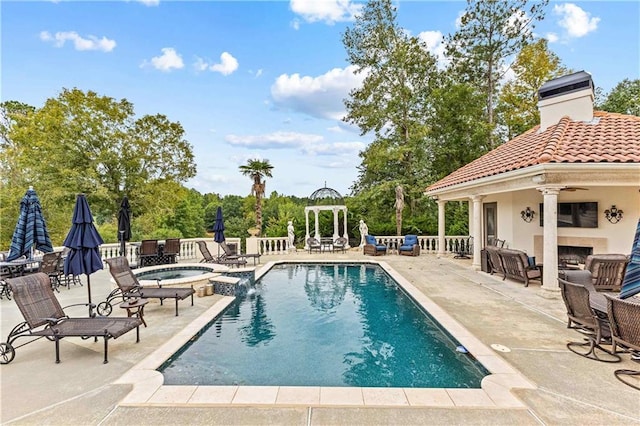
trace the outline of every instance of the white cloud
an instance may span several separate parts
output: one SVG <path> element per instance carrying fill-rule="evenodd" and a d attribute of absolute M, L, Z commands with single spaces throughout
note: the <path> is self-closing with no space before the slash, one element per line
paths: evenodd
<path fill-rule="evenodd" d="M 355 74 L 356 66 L 349 66 L 344 69 L 335 68 L 322 75 L 316 77 L 302 76 L 296 73 L 291 75 L 283 74 L 279 76 L 271 87 L 271 94 L 275 104 L 280 107 L 304 113 L 314 117 L 326 119 L 341 120 L 345 113 L 343 99 L 347 97 L 350 90 L 361 85 L 366 73 Z"/>
<path fill-rule="evenodd" d="M 431 53 L 437 58 L 437 62 L 440 68 L 444 68 L 448 62 L 445 55 L 445 50 L 446 46 L 443 37 L 443 33 L 439 31 L 425 31 L 418 34 L 418 39 L 424 42 L 427 46 L 427 50 Z"/>
<path fill-rule="evenodd" d="M 172 48 L 161 48 L 162 55 L 154 57 L 150 60 L 151 64 L 154 68 L 164 72 L 168 72 L 174 69 L 182 69 L 184 65 L 183 61 L 180 55 Z M 143 66 L 147 65 L 146 60 L 143 64 Z"/>
<path fill-rule="evenodd" d="M 344 142 L 326 143 L 310 145 L 306 145 L 302 147 L 303 153 L 310 155 L 356 155 L 366 147 L 366 143 L 357 141 L 355 142 Z"/>
<path fill-rule="evenodd" d="M 160 2 L 160 0 L 136 0 L 136 1 L 145 5 L 146 6 L 158 6 Z"/>
<path fill-rule="evenodd" d="M 553 9 L 554 14 L 559 15 L 560 19 L 558 22 L 559 26 L 565 29 L 569 37 L 574 38 L 582 37 L 597 29 L 600 18 L 596 17 L 591 17 L 591 14 L 585 11 L 577 5 L 569 3 L 559 5 L 555 5 Z"/>
<path fill-rule="evenodd" d="M 556 33 L 550 32 L 548 33 L 547 33 L 545 37 L 548 41 L 550 43 L 554 43 L 558 41 L 559 39 L 558 35 Z"/>
<path fill-rule="evenodd" d="M 336 22 L 353 21 L 360 12 L 362 8 L 362 4 L 355 3 L 350 0 L 290 0 L 290 7 L 293 12 L 299 15 L 307 22 L 316 22 L 321 21 L 331 25 Z M 295 20 L 292 24 L 296 30 L 299 28 L 299 21 Z"/>
<path fill-rule="evenodd" d="M 239 65 L 237 59 L 227 52 L 223 52 L 220 57 L 220 63 L 209 63 L 204 60 L 198 56 L 194 66 L 197 71 L 203 71 L 207 70 L 220 73 L 226 76 L 231 74 L 237 70 Z M 262 73 L 262 70 L 259 70 L 257 76 Z"/>
<path fill-rule="evenodd" d="M 47 42 L 52 42 L 55 47 L 63 47 L 67 40 L 68 41 L 73 42 L 75 49 L 80 51 L 93 50 L 108 52 L 112 51 L 116 46 L 116 42 L 103 36 L 102 39 L 92 35 L 90 35 L 84 38 L 74 31 L 62 32 L 58 32 L 53 35 L 46 31 L 42 31 L 40 34 L 40 40 Z"/>
<path fill-rule="evenodd" d="M 232 134 L 225 136 L 225 141 L 231 145 L 257 149 L 272 149 L 297 148 L 322 141 L 323 137 L 319 135 L 280 131 L 272 133 L 259 135 L 249 135 L 241 136 Z"/>

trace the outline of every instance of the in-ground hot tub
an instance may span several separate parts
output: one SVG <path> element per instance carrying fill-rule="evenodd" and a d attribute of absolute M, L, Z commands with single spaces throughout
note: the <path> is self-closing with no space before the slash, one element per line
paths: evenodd
<path fill-rule="evenodd" d="M 180 263 L 178 264 L 170 264 L 151 266 L 134 270 L 133 273 L 138 279 L 141 285 L 146 286 L 156 285 L 159 279 L 162 285 L 185 286 L 193 286 L 204 285 L 209 282 L 209 279 L 226 272 L 230 269 L 226 266 L 217 264 L 189 263 Z"/>

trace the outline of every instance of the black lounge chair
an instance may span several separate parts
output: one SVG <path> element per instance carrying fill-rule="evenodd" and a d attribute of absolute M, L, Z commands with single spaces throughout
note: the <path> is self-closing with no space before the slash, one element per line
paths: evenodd
<path fill-rule="evenodd" d="M 111 302 L 115 299 L 119 298 L 123 301 L 133 298 L 159 299 L 162 306 L 164 299 L 175 299 L 175 315 L 178 316 L 178 302 L 191 296 L 191 304 L 193 307 L 193 295 L 196 291 L 192 288 L 170 287 L 162 287 L 159 283 L 157 287 L 145 287 L 141 286 L 137 278 L 133 273 L 129 265 L 127 258 L 122 256 L 108 259 L 105 260 L 109 266 L 109 270 L 118 287 L 107 296 L 107 300 L 102 302 L 97 305 L 97 312 L 101 315 L 109 315 L 113 308 Z"/>
<path fill-rule="evenodd" d="M 60 363 L 59 348 L 59 341 L 65 337 L 80 337 L 84 339 L 102 337 L 104 341 L 104 363 L 108 363 L 108 339 L 114 339 L 136 328 L 136 342 L 139 342 L 139 326 L 143 323 L 139 318 L 133 317 L 106 318 L 102 317 L 71 318 L 67 316 L 55 296 L 52 289 L 50 279 L 45 273 L 37 273 L 5 280 L 10 287 L 15 301 L 26 321 L 17 325 L 10 333 L 6 342 L 0 344 L 0 363 L 7 364 L 15 358 L 15 349 L 31 342 L 36 339 L 15 347 L 13 342 L 20 337 L 45 338 L 55 342 L 56 363 Z"/>
<path fill-rule="evenodd" d="M 257 259 L 257 263 L 261 263 L 259 261 L 261 255 L 256 253 L 257 254 L 238 254 L 227 245 L 225 241 L 221 241 L 223 242 L 219 243 L 222 248 L 224 252 L 224 256 L 223 260 L 240 260 L 244 259 L 246 264 L 246 259 L 253 258 L 254 264 L 255 265 Z"/>
<path fill-rule="evenodd" d="M 584 357 L 598 361 L 611 363 L 620 361 L 620 357 L 616 354 L 614 348 L 610 351 L 600 346 L 603 344 L 611 344 L 611 332 L 608 319 L 599 316 L 590 303 L 590 293 L 588 288 L 583 285 L 558 278 L 558 282 L 561 290 L 562 297 L 566 307 L 568 320 L 567 328 L 576 330 L 583 334 L 585 338 L 583 342 L 569 342 L 566 346 L 572 352 Z"/>
<path fill-rule="evenodd" d="M 205 241 L 200 240 L 196 242 L 203 257 L 200 261 L 200 263 L 215 263 L 224 265 L 235 266 L 239 267 L 246 265 L 247 262 L 246 259 L 233 258 L 231 259 L 227 258 L 224 254 L 218 257 L 212 256 L 209 250 Z"/>
<path fill-rule="evenodd" d="M 640 361 L 640 299 L 636 298 L 622 299 L 605 294 L 607 301 L 608 311 L 608 315 L 611 326 L 612 338 L 612 350 L 615 351 L 618 346 L 625 350 L 630 352 L 633 360 Z M 640 390 L 640 370 L 619 369 L 614 371 L 615 377 L 625 384 L 633 388 Z M 634 382 L 632 377 L 639 377 Z"/>

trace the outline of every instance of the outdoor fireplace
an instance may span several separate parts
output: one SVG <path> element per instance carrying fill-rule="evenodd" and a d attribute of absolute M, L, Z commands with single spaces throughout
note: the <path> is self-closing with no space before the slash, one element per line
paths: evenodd
<path fill-rule="evenodd" d="M 593 254 L 593 247 L 573 246 L 568 246 L 558 245 L 558 263 L 561 265 L 571 264 L 575 265 L 580 264 L 585 264 L 587 256 Z"/>

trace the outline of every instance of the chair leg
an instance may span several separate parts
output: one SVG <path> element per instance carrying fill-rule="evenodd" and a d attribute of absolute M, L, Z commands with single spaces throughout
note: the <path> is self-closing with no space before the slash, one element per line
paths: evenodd
<path fill-rule="evenodd" d="M 610 352 L 600 346 L 596 341 L 595 337 L 589 336 L 591 337 L 586 337 L 584 342 L 569 342 L 566 346 L 571 352 L 589 359 L 607 363 L 616 363 L 621 361 L 620 356 L 615 353 Z M 581 350 L 578 348 L 583 348 L 588 346 L 588 351 Z M 604 357 L 596 351 L 600 350 Z"/>
<path fill-rule="evenodd" d="M 56 363 L 60 363 L 59 350 L 59 340 L 60 340 L 56 335 L 55 340 L 55 345 Z"/>
<path fill-rule="evenodd" d="M 103 364 L 107 364 L 108 362 L 108 337 L 106 336 L 105 335 L 103 339 L 104 341 L 104 359 Z"/>
<path fill-rule="evenodd" d="M 175 301 L 175 316 L 178 316 L 178 299 L 176 296 Z"/>
<path fill-rule="evenodd" d="M 617 379 L 623 383 L 635 389 L 640 390 L 640 376 L 640 371 L 633 370 L 627 369 L 614 370 L 614 374 Z M 637 381 L 636 379 L 637 384 L 627 380 L 623 380 L 623 376 L 638 376 L 639 378 Z"/>

